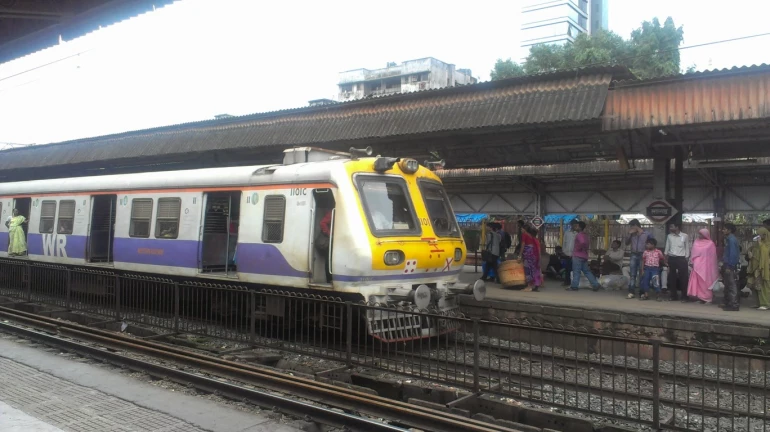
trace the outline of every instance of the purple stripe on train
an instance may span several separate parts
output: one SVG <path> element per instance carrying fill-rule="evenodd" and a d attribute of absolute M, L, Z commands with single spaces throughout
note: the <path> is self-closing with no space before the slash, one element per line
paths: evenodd
<path fill-rule="evenodd" d="M 290 265 L 277 247 L 271 244 L 242 243 L 238 245 L 236 256 L 238 272 L 245 273 L 283 276 L 305 278 L 309 278 L 309 273 L 297 270 Z"/>
<path fill-rule="evenodd" d="M 31 255 L 40 255 L 52 257 L 64 257 L 74 259 L 84 259 L 86 254 L 87 236 L 67 235 L 54 233 L 48 234 L 42 234 L 30 233 L 28 236 L 28 253 Z"/>
<path fill-rule="evenodd" d="M 199 242 L 192 240 L 151 239 L 129 238 L 115 238 L 115 261 L 117 262 L 191 268 L 198 268 L 198 248 Z M 236 254 L 238 271 L 244 273 L 308 278 L 308 274 L 293 268 L 286 260 L 276 246 L 269 244 L 246 244 L 242 243 L 238 245 Z"/>
<path fill-rule="evenodd" d="M 7 252 L 8 248 L 9 234 L 6 232 L 0 232 L 0 252 Z"/>
<path fill-rule="evenodd" d="M 114 258 L 116 262 L 189 268 L 198 268 L 198 241 L 185 240 L 128 238 L 115 238 L 114 243 Z M 269 244 L 240 243 L 237 248 L 237 269 L 242 273 L 305 278 L 309 277 L 308 273 L 293 268 L 275 245 Z M 30 234 L 28 246 L 29 254 L 79 259 L 85 259 L 88 238 L 84 236 L 65 235 L 55 234 Z M 360 282 L 423 279 L 437 276 L 442 277 L 458 275 L 459 270 L 454 271 L 402 275 L 398 274 L 392 275 L 370 276 L 334 275 L 334 279 L 341 282 Z M 0 234 L 0 251 L 7 251 L 8 234 L 4 232 Z"/>
<path fill-rule="evenodd" d="M 193 240 L 134 238 L 114 238 L 114 258 L 116 262 L 190 268 L 198 268 L 198 242 Z"/>

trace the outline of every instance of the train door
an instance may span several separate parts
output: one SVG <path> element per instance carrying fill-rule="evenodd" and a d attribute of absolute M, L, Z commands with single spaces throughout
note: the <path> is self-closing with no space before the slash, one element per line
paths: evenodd
<path fill-rule="evenodd" d="M 89 234 L 87 256 L 88 261 L 92 263 L 112 263 L 114 260 L 113 252 L 115 225 L 117 208 L 117 195 L 96 195 L 91 197 L 91 205 L 92 211 L 89 229 Z"/>
<path fill-rule="evenodd" d="M 12 210 L 14 209 L 18 210 L 20 216 L 24 216 L 28 223 L 22 225 L 23 230 L 25 234 L 25 239 L 29 240 L 28 239 L 29 223 L 30 218 L 31 202 L 31 198 L 26 197 L 22 198 L 15 198 L 13 204 Z"/>
<path fill-rule="evenodd" d="M 236 246 L 237 248 L 241 197 L 241 191 L 232 191 L 230 192 L 214 192 L 204 194 L 204 214 L 203 227 L 201 233 L 200 265 L 199 272 L 204 273 L 219 273 L 232 277 L 236 277 L 237 267 Z"/>
<path fill-rule="evenodd" d="M 313 190 L 313 207 L 310 230 L 311 236 L 311 246 L 309 251 L 310 285 L 327 285 L 332 282 L 331 265 L 331 253 L 333 246 L 334 216 L 335 202 L 334 197 L 330 189 L 325 188 Z"/>

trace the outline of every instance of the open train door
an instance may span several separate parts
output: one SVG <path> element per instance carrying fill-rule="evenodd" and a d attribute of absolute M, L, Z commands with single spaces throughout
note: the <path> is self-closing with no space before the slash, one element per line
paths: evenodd
<path fill-rule="evenodd" d="M 87 259 L 89 263 L 96 263 L 109 264 L 114 262 L 114 247 L 115 227 L 117 208 L 117 195 L 95 195 L 91 197 L 91 217 L 88 230 Z"/>
<path fill-rule="evenodd" d="M 331 189 L 323 188 L 313 190 L 312 216 L 311 220 L 309 257 L 310 281 L 310 286 L 325 287 L 330 288 L 333 277 L 331 260 L 333 247 L 334 229 L 335 201 Z"/>
<path fill-rule="evenodd" d="M 22 197 L 13 199 L 13 205 L 11 211 L 14 209 L 18 210 L 20 216 L 24 216 L 28 223 L 22 225 L 23 230 L 25 234 L 25 238 L 28 244 L 28 239 L 29 225 L 31 210 L 31 198 L 27 197 Z"/>
<path fill-rule="evenodd" d="M 240 216 L 241 191 L 225 191 L 223 192 L 209 192 L 204 194 L 203 209 L 203 219 L 200 233 L 199 250 L 199 273 L 213 274 L 230 277 L 237 277 L 236 249 L 238 241 L 238 236 Z"/>

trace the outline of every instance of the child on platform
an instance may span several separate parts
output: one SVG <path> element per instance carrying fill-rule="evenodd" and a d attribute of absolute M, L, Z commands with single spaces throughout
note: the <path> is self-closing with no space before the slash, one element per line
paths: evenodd
<path fill-rule="evenodd" d="M 660 277 L 662 264 L 666 263 L 665 255 L 657 248 L 657 242 L 655 238 L 648 238 L 645 245 L 645 250 L 642 257 L 643 266 L 643 276 L 640 285 L 640 300 L 648 300 L 648 291 L 651 284 L 656 293 L 656 300 L 661 302 L 660 291 Z M 634 294 L 629 292 L 628 297 L 630 299 L 634 298 Z"/>

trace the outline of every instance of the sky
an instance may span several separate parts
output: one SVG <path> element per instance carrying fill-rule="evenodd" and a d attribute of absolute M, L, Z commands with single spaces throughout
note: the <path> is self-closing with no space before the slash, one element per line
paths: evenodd
<path fill-rule="evenodd" d="M 214 118 L 218 114 L 240 115 L 305 106 L 310 99 L 335 98 L 338 72 L 359 68 L 378 69 L 389 63 L 431 56 L 470 70 L 485 82 L 497 58 L 519 58 L 520 2 L 512 0 L 483 0 L 453 4 L 443 1 L 392 1 L 381 3 L 347 0 L 258 2 L 251 0 L 182 0 L 171 5 L 34 54 L 0 65 L 0 150 L 10 144 L 42 144 Z M 672 17 L 677 25 L 684 25 L 685 46 L 767 32 L 770 3 L 764 0 L 735 0 L 728 2 L 693 0 L 609 0 L 609 28 L 625 38 L 645 19 Z M 682 68 L 693 65 L 699 70 L 770 63 L 769 36 L 753 39 L 682 50 Z"/>

